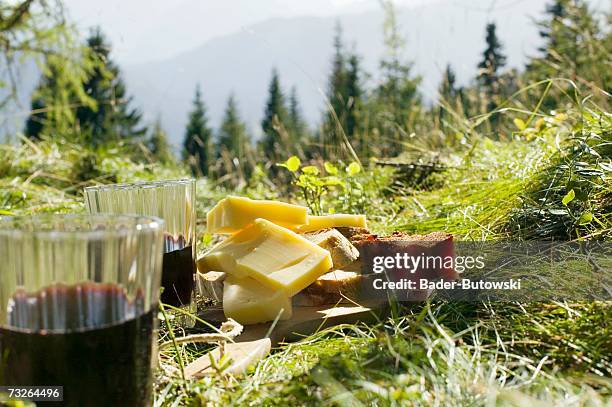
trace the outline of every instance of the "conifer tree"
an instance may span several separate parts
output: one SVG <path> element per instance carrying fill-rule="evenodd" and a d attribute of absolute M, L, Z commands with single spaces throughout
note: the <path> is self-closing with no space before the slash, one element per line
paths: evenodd
<path fill-rule="evenodd" d="M 307 124 L 303 118 L 296 87 L 293 86 L 290 93 L 289 101 L 288 118 L 290 130 L 289 131 L 291 139 L 300 146 L 307 142 L 308 134 L 308 128 Z"/>
<path fill-rule="evenodd" d="M 55 59 L 47 57 L 41 77 L 37 86 L 32 95 L 30 113 L 26 121 L 24 131 L 24 135 L 32 140 L 39 140 L 46 129 L 55 133 L 59 132 L 65 137 L 67 128 L 65 127 L 68 121 L 72 126 L 74 123 L 74 114 L 69 115 L 70 121 L 65 117 L 61 121 L 51 113 L 63 102 L 57 100 L 56 95 L 61 94 L 60 84 L 58 84 L 57 79 L 61 74 L 61 68 Z M 67 91 L 63 99 L 64 103 L 73 99 L 73 95 L 74 91 Z M 82 82 L 78 86 L 83 87 Z M 73 108 L 67 111 L 72 112 Z"/>
<path fill-rule="evenodd" d="M 163 128 L 160 117 L 158 117 L 155 122 L 153 127 L 151 130 L 151 134 L 149 142 L 149 148 L 154 158 L 159 162 L 164 163 L 168 163 L 174 161 L 174 159 L 168 139 L 167 134 Z"/>
<path fill-rule="evenodd" d="M 486 35 L 485 39 L 486 43 L 486 47 L 483 53 L 483 60 L 478 64 L 479 72 L 478 79 L 480 84 L 489 95 L 498 95 L 499 93 L 498 84 L 499 86 L 500 70 L 506 65 L 506 57 L 503 52 L 503 48 L 496 34 L 496 23 L 489 23 L 486 27 Z"/>
<path fill-rule="evenodd" d="M 132 97 L 127 95 L 126 87 L 121 77 L 119 69 L 110 57 L 111 47 L 99 28 L 93 30 L 87 41 L 88 48 L 99 63 L 88 77 L 84 84 L 84 91 L 96 102 L 96 106 L 81 105 L 76 110 L 76 119 L 79 126 L 86 139 L 94 146 L 100 145 L 106 142 L 126 140 L 145 135 L 147 129 L 141 124 L 142 114 L 138 109 L 131 107 Z"/>
<path fill-rule="evenodd" d="M 232 93 L 228 99 L 223 119 L 218 134 L 218 140 L 217 153 L 219 156 L 223 150 L 231 155 L 231 157 L 235 157 L 242 161 L 244 158 L 245 151 L 248 146 L 249 140 L 245 125 L 240 116 L 235 98 Z"/>
<path fill-rule="evenodd" d="M 546 6 L 546 11 L 547 19 L 537 23 L 539 30 L 540 37 L 544 39 L 546 43 L 538 50 L 546 57 L 551 57 L 551 50 L 556 49 L 560 40 L 558 30 L 558 24 L 561 23 L 562 19 L 566 17 L 568 0 L 555 0 Z"/>
<path fill-rule="evenodd" d="M 86 73 L 80 80 L 80 85 L 67 86 L 61 79 L 65 74 L 63 61 L 52 54 L 48 55 L 41 79 L 33 95 L 31 106 L 32 113 L 26 122 L 24 133 L 30 138 L 38 139 L 45 130 L 51 135 L 73 136 L 78 140 L 95 147 L 108 142 L 133 140 L 145 135 L 147 128 L 141 124 L 142 115 L 138 109 L 131 107 L 132 99 L 128 95 L 118 67 L 110 57 L 111 48 L 99 28 L 92 31 L 86 42 L 82 61 Z"/>
<path fill-rule="evenodd" d="M 253 160 L 250 140 L 246 128 L 246 124 L 242 121 L 234 95 L 232 93 L 228 99 L 227 104 L 222 122 L 218 132 L 217 145 L 217 154 L 218 160 L 215 169 L 217 176 L 223 176 L 227 174 L 232 174 L 232 177 L 226 180 L 226 184 L 236 187 L 245 183 L 251 173 L 249 164 Z"/>
<path fill-rule="evenodd" d="M 281 86 L 278 71 L 273 69 L 268 91 L 268 96 L 263 118 L 261 124 L 264 135 L 261 144 L 264 154 L 271 159 L 275 159 L 280 157 L 280 155 L 285 155 L 292 149 L 289 140 L 287 140 L 287 130 L 289 126 L 288 119 L 288 114 L 285 102 L 285 98 Z"/>
<path fill-rule="evenodd" d="M 440 98 L 448 102 L 453 100 L 457 97 L 458 93 L 458 89 L 456 83 L 456 76 L 452 66 L 448 63 L 444 72 L 442 81 L 440 85 L 438 93 Z"/>
<path fill-rule="evenodd" d="M 420 77 L 412 75 L 412 63 L 403 60 L 403 55 L 405 51 L 405 42 L 400 33 L 395 8 L 391 0 L 382 0 L 382 4 L 385 12 L 385 20 L 383 25 L 385 53 L 380 63 L 381 75 L 381 83 L 376 90 L 377 126 L 387 133 L 387 138 L 399 140 L 403 132 L 399 129 L 406 129 L 413 124 L 414 113 L 420 111 L 421 98 L 417 88 L 421 81 Z M 385 151 L 390 154 L 395 151 Z"/>
<path fill-rule="evenodd" d="M 353 52 L 348 58 L 348 64 L 346 76 L 346 84 L 345 88 L 346 96 L 346 134 L 352 142 L 358 131 L 360 116 L 360 111 L 362 103 L 363 91 L 361 83 L 361 69 L 359 57 Z"/>
<path fill-rule="evenodd" d="M 335 25 L 335 33 L 333 43 L 334 52 L 332 60 L 332 69 L 329 77 L 328 84 L 327 97 L 329 105 L 327 106 L 323 122 L 323 134 L 324 138 L 321 142 L 327 150 L 327 153 L 331 153 L 341 143 L 342 137 L 342 133 L 346 131 L 346 111 L 347 97 L 346 93 L 347 65 L 342 35 L 342 27 L 339 21 Z"/>
<path fill-rule="evenodd" d="M 37 94 L 40 91 L 36 90 L 33 95 L 30 110 L 30 114 L 26 121 L 24 131 L 25 136 L 32 140 L 40 140 L 46 121 L 46 104 L 44 99 L 41 95 Z M 42 83 L 46 79 L 42 79 L 40 84 L 38 85 L 38 89 L 47 85 Z"/>
<path fill-rule="evenodd" d="M 449 62 L 446 67 L 438 91 L 439 102 L 438 113 L 438 118 L 442 127 L 445 127 L 444 121 L 450 119 L 446 109 L 451 109 L 455 110 L 461 106 L 461 89 L 457 87 L 456 80 L 456 75 Z"/>
<path fill-rule="evenodd" d="M 484 92 L 486 104 L 485 108 L 487 112 L 492 112 L 498 107 L 500 103 L 501 88 L 500 84 L 501 70 L 506 64 L 506 57 L 503 52 L 503 48 L 497 36 L 495 23 L 488 23 L 486 27 L 486 47 L 483 53 L 483 58 L 479 65 L 478 83 Z M 493 131 L 496 130 L 499 124 L 499 114 L 494 114 L 488 119 Z"/>
<path fill-rule="evenodd" d="M 194 176 L 206 176 L 209 172 L 209 167 L 212 163 L 210 152 L 211 135 L 212 133 L 208 126 L 206 114 L 206 109 L 201 94 L 200 87 L 198 84 L 196 87 L 192 111 L 190 112 L 183 145 L 183 158 L 189 165 Z"/>
<path fill-rule="evenodd" d="M 98 102 L 88 95 L 84 84 L 92 74 L 94 65 L 99 71 L 107 69 L 89 48 L 84 48 L 82 63 L 87 68 L 83 68 L 83 76 L 70 79 L 70 86 L 66 82 L 66 76 L 70 76 L 65 70 L 65 63 L 61 58 L 51 53 L 45 60 L 38 85 L 32 94 L 30 114 L 25 124 L 24 135 L 33 140 L 39 140 L 43 134 L 54 137 L 58 136 L 71 139 L 71 141 L 84 142 L 82 135 L 78 130 L 76 121 L 75 106 L 86 106 L 92 109 L 96 108 Z"/>
<path fill-rule="evenodd" d="M 609 66 L 611 30 L 603 30 L 599 22 L 584 0 L 553 0 L 546 9 L 546 18 L 538 23 L 540 30 L 540 35 L 544 42 L 540 50 L 540 55 L 531 60 L 527 68 L 527 79 L 534 81 L 550 78 L 562 77 L 570 79 L 579 85 L 586 85 L 595 88 L 601 88 L 607 91 L 611 90 L 612 72 Z M 555 96 L 550 94 L 543 104 L 553 109 L 555 101 L 550 98 Z"/>

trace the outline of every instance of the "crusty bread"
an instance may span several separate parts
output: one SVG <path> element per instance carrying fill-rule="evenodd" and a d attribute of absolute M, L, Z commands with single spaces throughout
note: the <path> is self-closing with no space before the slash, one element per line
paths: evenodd
<path fill-rule="evenodd" d="M 324 229 L 319 231 L 303 234 L 302 236 L 308 240 L 329 251 L 331 255 L 333 264 L 333 270 L 338 269 L 342 269 L 359 258 L 359 252 L 351 243 L 351 242 L 336 229 Z"/>
<path fill-rule="evenodd" d="M 312 306 L 331 305 L 341 302 L 350 302 L 350 300 L 356 301 L 358 297 L 362 275 L 358 273 L 341 270 L 336 270 L 325 274 L 320 277 L 312 284 L 295 296 L 293 298 L 293 306 Z"/>
<path fill-rule="evenodd" d="M 396 232 L 387 236 L 381 236 L 374 234 L 354 234 L 350 242 L 356 247 L 360 254 L 361 274 L 368 274 L 373 272 L 372 267 L 374 258 L 380 256 L 393 256 L 397 254 L 407 253 L 411 256 L 438 256 L 442 258 L 454 257 L 453 235 L 442 232 L 435 232 L 424 235 L 413 235 L 402 232 Z M 440 278 L 448 281 L 455 280 L 458 276 L 454 269 L 441 267 L 424 270 L 417 270 L 402 277 L 413 279 L 425 278 L 432 279 Z M 406 270 L 398 269 L 386 269 L 388 273 L 398 276 L 406 274 Z"/>
<path fill-rule="evenodd" d="M 222 302 L 223 296 L 223 284 L 227 276 L 225 272 L 209 271 L 204 273 L 200 272 L 196 272 L 196 283 L 199 294 L 206 298 L 213 300 L 216 302 Z"/>

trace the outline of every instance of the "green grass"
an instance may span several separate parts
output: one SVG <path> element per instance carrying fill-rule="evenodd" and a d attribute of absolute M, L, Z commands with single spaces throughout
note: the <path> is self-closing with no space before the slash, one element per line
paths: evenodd
<path fill-rule="evenodd" d="M 183 391 L 179 380 L 171 381 L 159 402 L 171 405 L 179 396 L 183 402 L 246 405 L 319 405 L 323 403 L 342 405 L 396 405 L 400 404 L 429 405 L 436 402 L 440 405 L 500 404 L 507 405 L 556 405 L 560 403 L 602 405 L 610 401 L 612 368 L 608 340 L 610 332 L 606 322 L 612 315 L 608 304 L 466 304 L 431 303 L 404 309 L 401 317 L 391 318 L 376 325 L 344 325 L 325 330 L 296 343 L 283 345 L 251 371 L 247 378 L 233 379 L 210 377 L 198 383 L 185 383 Z M 607 327 L 601 331 L 593 327 Z"/>
<path fill-rule="evenodd" d="M 186 383 L 178 375 L 158 374 L 156 387 L 157 405 L 342 405 L 610 405 L 612 401 L 612 350 L 610 326 L 612 310 L 609 302 L 477 303 L 454 303 L 436 300 L 403 308 L 397 314 L 374 324 L 342 325 L 318 332 L 295 343 L 281 344 L 244 377 L 230 378 L 217 375 Z M 538 238 L 567 240 L 588 237 L 609 241 L 611 236 L 610 115 L 582 114 L 581 120 L 553 123 L 530 138 L 518 133 L 511 141 L 493 141 L 473 135 L 463 148 L 445 152 L 443 162 L 450 167 L 446 172 L 430 176 L 422 186 L 403 180 L 396 182 L 378 169 L 368 168 L 358 178 L 365 191 L 350 195 L 354 201 L 338 200 L 343 191 L 330 192 L 324 203 L 329 208 L 363 207 L 376 231 L 402 230 L 421 233 L 441 229 L 466 240 L 527 239 Z M 185 174 L 184 170 L 152 164 L 134 164 L 116 149 L 93 153 L 81 147 L 45 141 L 36 145 L 0 146 L 0 215 L 83 210 L 80 188 L 91 183 L 179 177 Z M 198 180 L 198 211 L 201 216 L 219 199 L 231 192 L 206 180 Z M 279 193 L 259 182 L 232 192 L 257 197 L 274 197 Z M 211 346 L 179 346 L 183 363 L 198 357 Z M 561 201 L 573 188 L 576 198 L 566 205 Z M 170 349 L 165 354 L 177 361 L 177 350 Z M 582 214 L 593 213 L 593 219 L 585 223 Z M 298 191 L 285 198 L 299 201 Z"/>
<path fill-rule="evenodd" d="M 281 345 L 246 377 L 228 380 L 214 376 L 197 383 L 171 382 L 159 403 L 170 405 L 180 396 L 181 402 L 246 405 L 482 405 L 608 405 L 612 400 L 612 346 L 609 341 L 612 310 L 609 302 L 550 303 L 453 303 L 433 302 L 404 309 L 398 315 L 371 326 L 359 324 L 335 327 L 315 334 L 297 343 Z M 563 211 L 561 218 L 531 217 L 543 227 L 550 225 L 553 232 L 541 237 L 551 239 L 579 238 L 588 234 L 606 240 L 611 236 L 608 202 L 603 196 L 610 193 L 609 173 L 575 174 L 567 162 L 585 162 L 581 152 L 573 148 L 584 139 L 568 137 L 560 142 L 557 138 L 543 136 L 528 142 L 519 138 L 509 142 L 497 142 L 486 139 L 473 140 L 472 148 L 446 157 L 450 170 L 432 177 L 423 188 L 386 184 L 368 210 L 374 229 L 383 232 L 398 229 L 421 233 L 444 229 L 465 240 L 527 239 L 532 237 L 514 224 L 515 214 L 534 209 L 534 195 L 546 190 L 554 192 L 545 205 Z M 561 200 L 568 190 L 567 184 L 585 180 L 592 187 L 574 207 L 563 207 Z M 590 207 L 601 222 L 580 225 L 563 223 L 585 207 Z M 601 154 L 588 165 L 605 167 L 609 162 L 609 156 Z M 602 154 L 607 144 L 599 142 L 592 147 Z M 569 125 L 564 132 L 576 136 L 574 127 Z M 559 224 L 564 227 L 564 234 L 558 234 Z M 608 141 L 610 134 L 599 131 Z M 562 174 L 551 179 L 550 173 Z"/>

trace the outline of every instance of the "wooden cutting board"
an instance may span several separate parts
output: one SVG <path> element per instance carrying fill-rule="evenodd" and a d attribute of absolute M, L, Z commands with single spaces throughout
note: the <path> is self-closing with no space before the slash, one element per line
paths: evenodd
<path fill-rule="evenodd" d="M 349 304 L 342 304 L 328 306 L 312 307 L 299 306 L 293 307 L 293 317 L 289 320 L 279 321 L 271 332 L 269 337 L 273 346 L 281 342 L 295 341 L 328 327 L 343 324 L 362 322 L 373 322 L 386 316 L 388 311 L 388 303 L 371 303 L 360 306 Z M 236 338 L 236 342 L 255 341 L 266 337 L 270 329 L 272 322 L 258 324 L 246 325 L 242 334 Z M 211 324 L 218 325 L 227 320 L 221 307 L 211 307 L 199 313 L 198 317 Z"/>

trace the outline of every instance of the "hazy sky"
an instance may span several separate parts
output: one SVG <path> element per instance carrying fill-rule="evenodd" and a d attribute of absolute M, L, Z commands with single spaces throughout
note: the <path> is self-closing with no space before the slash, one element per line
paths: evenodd
<path fill-rule="evenodd" d="M 70 15 L 82 31 L 94 25 L 100 25 L 112 41 L 114 55 L 122 63 L 129 64 L 166 58 L 200 45 L 208 39 L 236 32 L 249 25 L 274 17 L 315 16 L 325 16 L 362 11 L 379 7 L 379 0 L 128 0 L 65 0 Z M 397 6 L 408 6 L 426 3 L 434 3 L 439 0 L 396 0 Z M 497 0 L 499 4 L 517 0 Z"/>
<path fill-rule="evenodd" d="M 323 17 L 362 12 L 380 8 L 380 0 L 103 0 L 64 0 L 71 18 L 83 32 L 96 25 L 101 26 L 112 43 L 114 56 L 123 66 L 168 58 L 201 45 L 211 38 L 235 33 L 251 25 L 268 19 L 307 16 Z M 487 13 L 519 8 L 527 13 L 535 11 L 528 0 L 395 0 L 396 7 L 405 9 L 426 4 L 445 3 L 444 7 L 453 7 L 459 14 L 466 12 Z M 609 4 L 610 0 L 586 0 L 593 6 L 602 8 L 604 4 Z"/>

